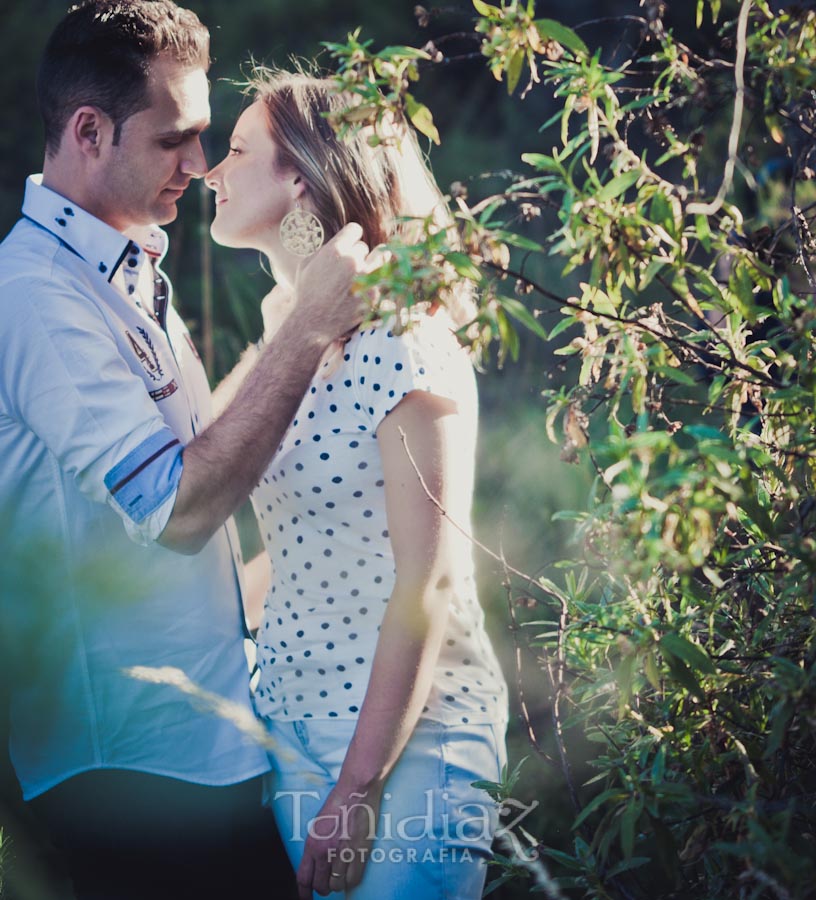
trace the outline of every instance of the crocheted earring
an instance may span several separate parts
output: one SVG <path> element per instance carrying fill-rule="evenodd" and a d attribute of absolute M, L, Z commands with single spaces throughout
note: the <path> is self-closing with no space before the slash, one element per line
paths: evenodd
<path fill-rule="evenodd" d="M 301 208 L 300 201 L 296 200 L 295 208 L 286 214 L 280 224 L 280 237 L 282 246 L 289 252 L 300 257 L 308 257 L 317 251 L 322 245 L 324 241 L 324 231 L 323 226 L 318 217 L 309 211 Z"/>

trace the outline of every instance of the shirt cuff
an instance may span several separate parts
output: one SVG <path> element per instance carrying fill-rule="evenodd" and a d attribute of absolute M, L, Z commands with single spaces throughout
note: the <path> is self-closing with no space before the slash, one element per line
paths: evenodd
<path fill-rule="evenodd" d="M 110 503 L 122 517 L 128 534 L 136 543 L 147 544 L 155 540 L 164 529 L 172 512 L 183 468 L 183 447 L 170 428 L 163 428 L 146 439 L 111 469 L 104 478 Z"/>

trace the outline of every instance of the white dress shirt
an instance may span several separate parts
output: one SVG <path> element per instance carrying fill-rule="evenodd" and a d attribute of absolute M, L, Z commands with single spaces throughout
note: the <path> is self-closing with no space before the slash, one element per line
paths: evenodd
<path fill-rule="evenodd" d="M 22 218 L 0 246 L 0 529 L 3 559 L 0 598 L 1 654 L 11 686 L 11 757 L 27 800 L 79 772 L 102 768 L 131 769 L 210 785 L 233 784 L 269 769 L 265 752 L 247 740 L 232 721 L 196 709 L 177 687 L 135 680 L 124 670 L 136 666 L 176 668 L 205 691 L 224 697 L 248 715 L 251 704 L 243 637 L 237 534 L 230 520 L 195 557 L 176 554 L 155 543 L 171 513 L 183 465 L 183 446 L 211 420 L 208 380 L 183 322 L 170 303 L 170 286 L 157 265 L 166 248 L 166 235 L 155 227 L 126 237 L 31 178 L 27 182 Z"/>

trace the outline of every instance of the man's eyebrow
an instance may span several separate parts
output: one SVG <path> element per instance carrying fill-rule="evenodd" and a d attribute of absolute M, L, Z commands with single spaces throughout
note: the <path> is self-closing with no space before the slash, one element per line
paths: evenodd
<path fill-rule="evenodd" d="M 157 136 L 161 139 L 181 139 L 198 135 L 205 131 L 210 125 L 210 121 L 202 124 L 193 126 L 183 130 L 174 130 L 163 132 Z"/>

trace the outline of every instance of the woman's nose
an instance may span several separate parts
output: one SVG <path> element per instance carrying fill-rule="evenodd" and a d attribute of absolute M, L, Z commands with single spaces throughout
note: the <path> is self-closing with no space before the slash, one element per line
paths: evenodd
<path fill-rule="evenodd" d="M 220 182 L 220 174 L 221 162 L 206 173 L 205 178 L 205 184 L 211 189 L 216 191 Z"/>

